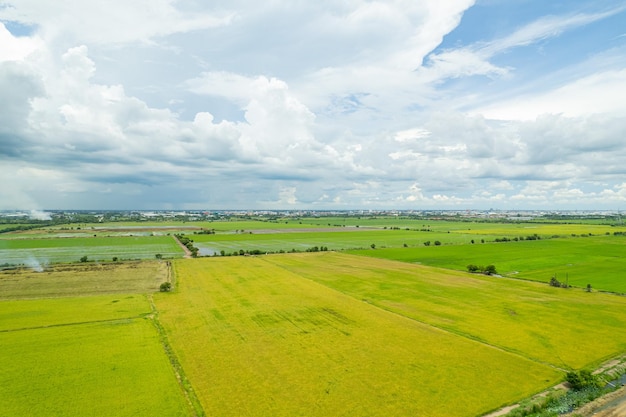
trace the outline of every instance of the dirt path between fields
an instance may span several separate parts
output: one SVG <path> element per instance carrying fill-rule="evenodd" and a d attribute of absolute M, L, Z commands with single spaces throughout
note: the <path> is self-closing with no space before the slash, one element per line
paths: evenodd
<path fill-rule="evenodd" d="M 172 237 L 178 245 L 182 248 L 185 253 L 184 258 L 192 258 L 192 254 L 190 250 L 184 245 L 174 236 L 172 236 Z"/>

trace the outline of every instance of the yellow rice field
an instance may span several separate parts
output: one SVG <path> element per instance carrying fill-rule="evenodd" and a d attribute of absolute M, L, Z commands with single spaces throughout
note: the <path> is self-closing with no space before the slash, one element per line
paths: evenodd
<path fill-rule="evenodd" d="M 289 271 L 281 264 L 288 256 L 180 260 L 174 263 L 178 285 L 176 292 L 154 296 L 160 318 L 171 344 L 207 415 L 212 416 L 355 416 L 477 416 L 506 404 L 526 397 L 559 381 L 564 375 L 559 370 L 515 354 L 383 309 Z M 307 257 L 313 272 L 326 262 L 325 257 Z"/>

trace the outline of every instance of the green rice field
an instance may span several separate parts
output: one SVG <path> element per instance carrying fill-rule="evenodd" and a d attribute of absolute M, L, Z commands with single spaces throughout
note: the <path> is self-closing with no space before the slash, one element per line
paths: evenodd
<path fill-rule="evenodd" d="M 466 235 L 417 231 L 351 228 L 333 231 L 323 231 L 313 230 L 305 232 L 294 231 L 283 233 L 279 232 L 267 233 L 261 233 L 257 232 L 234 234 L 196 235 L 188 236 L 194 240 L 194 245 L 201 249 L 201 254 L 210 255 L 224 251 L 228 254 L 241 250 L 260 250 L 264 252 L 292 251 L 305 251 L 310 248 L 323 246 L 331 250 L 370 248 L 373 243 L 377 248 L 412 246 L 422 246 L 425 241 L 432 241 L 439 240 L 448 244 L 457 244 L 470 243 L 471 238 Z"/>
<path fill-rule="evenodd" d="M 626 268 L 626 236 L 601 235 L 597 236 L 559 239 L 451 246 L 377 249 L 375 250 L 351 251 L 351 253 L 372 257 L 397 260 L 459 270 L 467 270 L 467 265 L 495 265 L 500 275 L 539 281 L 547 283 L 553 275 L 563 282 L 567 281 L 571 285 L 583 287 L 590 283 L 593 288 L 626 294 L 626 280 L 623 272 Z"/>
<path fill-rule="evenodd" d="M 153 324 L 147 319 L 136 318 L 74 325 L 7 331 L 0 332 L 0 355 L 3 365 L 0 369 L 0 416 L 118 416 L 192 416 L 161 345 Z"/>
<path fill-rule="evenodd" d="M 162 345 L 158 330 L 150 318 L 152 309 L 147 296 L 139 294 L 114 294 L 97 296 L 54 298 L 55 292 L 51 291 L 43 298 L 23 300 L 0 300 L 0 359 L 4 365 L 0 368 L 0 416 L 147 416 L 194 416 Z M 59 278 L 57 285 L 67 285 Z"/>
<path fill-rule="evenodd" d="M 120 260 L 137 259 L 154 259 L 156 254 L 161 254 L 166 258 L 182 257 L 184 253 L 172 236 L 126 237 L 96 237 L 29 239 L 0 239 L 0 265 L 6 264 L 13 265 L 24 265 L 38 267 L 48 264 L 78 262 L 82 256 L 87 256 L 90 261 L 110 261 L 115 257 Z"/>

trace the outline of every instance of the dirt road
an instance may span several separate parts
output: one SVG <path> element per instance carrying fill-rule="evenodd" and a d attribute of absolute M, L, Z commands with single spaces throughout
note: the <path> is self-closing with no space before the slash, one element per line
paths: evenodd
<path fill-rule="evenodd" d="M 179 246 L 183 249 L 185 253 L 184 258 L 192 258 L 192 254 L 190 250 L 184 245 L 174 236 L 172 236 L 172 237 Z"/>

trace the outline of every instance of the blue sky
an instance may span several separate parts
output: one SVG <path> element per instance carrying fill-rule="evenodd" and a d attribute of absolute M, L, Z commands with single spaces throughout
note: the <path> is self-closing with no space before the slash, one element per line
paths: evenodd
<path fill-rule="evenodd" d="M 0 209 L 353 209 L 622 209 L 626 204 L 626 164 L 626 1 L 469 0 L 304 2 L 279 0 L 266 4 L 244 0 L 205 2 L 190 0 L 94 0 L 78 3 L 69 1 L 7 0 L 0 5 L 0 175 L 6 179 L 0 190 Z"/>

